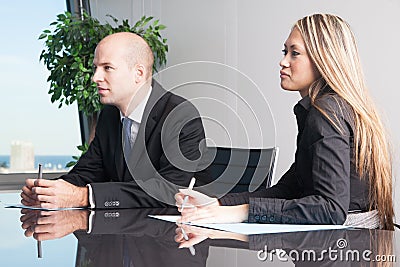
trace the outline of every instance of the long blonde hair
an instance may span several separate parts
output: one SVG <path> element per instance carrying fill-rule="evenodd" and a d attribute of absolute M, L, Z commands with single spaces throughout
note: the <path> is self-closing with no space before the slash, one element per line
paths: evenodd
<path fill-rule="evenodd" d="M 309 93 L 312 102 L 328 119 L 332 120 L 322 108 L 317 105 L 316 101 L 321 91 L 327 85 L 340 97 L 348 103 L 352 110 L 354 121 L 354 128 L 355 160 L 357 171 L 361 177 L 368 177 L 370 209 L 378 209 L 381 223 L 385 229 L 393 229 L 393 219 L 394 215 L 392 197 L 392 163 L 387 134 L 372 102 L 365 83 L 355 39 L 349 25 L 344 20 L 337 16 L 328 14 L 314 14 L 301 19 L 294 25 L 300 32 L 304 40 L 307 52 L 321 74 L 321 78 L 311 85 Z"/>

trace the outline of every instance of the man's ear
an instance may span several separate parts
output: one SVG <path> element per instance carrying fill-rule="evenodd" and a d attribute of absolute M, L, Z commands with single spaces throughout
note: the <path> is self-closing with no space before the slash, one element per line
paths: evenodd
<path fill-rule="evenodd" d="M 136 64 L 135 69 L 135 82 L 138 83 L 143 82 L 146 78 L 146 69 L 144 65 L 142 64 Z"/>

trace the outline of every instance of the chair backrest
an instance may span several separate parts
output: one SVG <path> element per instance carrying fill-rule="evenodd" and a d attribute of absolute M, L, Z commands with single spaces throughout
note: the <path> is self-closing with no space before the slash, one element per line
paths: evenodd
<path fill-rule="evenodd" d="M 249 149 L 241 148 L 213 147 L 208 147 L 208 153 L 215 155 L 211 164 L 209 167 L 209 173 L 213 182 L 213 189 L 216 193 L 241 192 L 252 192 L 262 187 L 269 187 L 273 178 L 276 165 L 275 162 L 279 151 L 277 147 L 258 149 L 253 148 Z"/>

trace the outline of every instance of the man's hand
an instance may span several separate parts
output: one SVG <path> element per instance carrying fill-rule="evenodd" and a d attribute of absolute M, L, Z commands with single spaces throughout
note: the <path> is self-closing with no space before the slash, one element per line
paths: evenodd
<path fill-rule="evenodd" d="M 87 230 L 88 216 L 88 210 L 73 210 L 51 211 L 22 210 L 23 215 L 20 218 L 22 223 L 22 227 L 25 231 L 25 236 L 29 237 L 33 235 L 34 238 L 39 241 L 60 238 L 79 230 Z"/>
<path fill-rule="evenodd" d="M 79 187 L 69 183 L 61 179 L 56 180 L 36 179 L 27 179 L 25 185 L 22 189 L 21 197 L 22 197 L 21 204 L 29 206 L 39 206 L 48 209 L 60 208 L 75 207 L 84 207 L 88 206 L 88 187 Z"/>
<path fill-rule="evenodd" d="M 37 196 L 36 195 L 32 190 L 33 186 L 34 188 L 34 183 L 36 179 L 26 179 L 25 185 L 22 187 L 21 198 L 21 202 L 23 205 L 32 206 L 40 206 L 40 202 L 37 200 Z"/>

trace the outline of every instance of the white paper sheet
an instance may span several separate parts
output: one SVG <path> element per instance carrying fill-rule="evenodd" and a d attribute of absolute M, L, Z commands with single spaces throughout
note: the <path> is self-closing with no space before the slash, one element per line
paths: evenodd
<path fill-rule="evenodd" d="M 187 223 L 191 225 L 214 229 L 237 233 L 247 235 L 259 234 L 280 233 L 289 232 L 310 231 L 323 230 L 346 229 L 351 227 L 340 225 L 311 225 L 289 224 L 269 224 L 247 223 L 235 223 L 215 224 L 193 223 Z M 175 223 L 180 216 L 178 215 L 148 215 L 153 218 Z"/>

